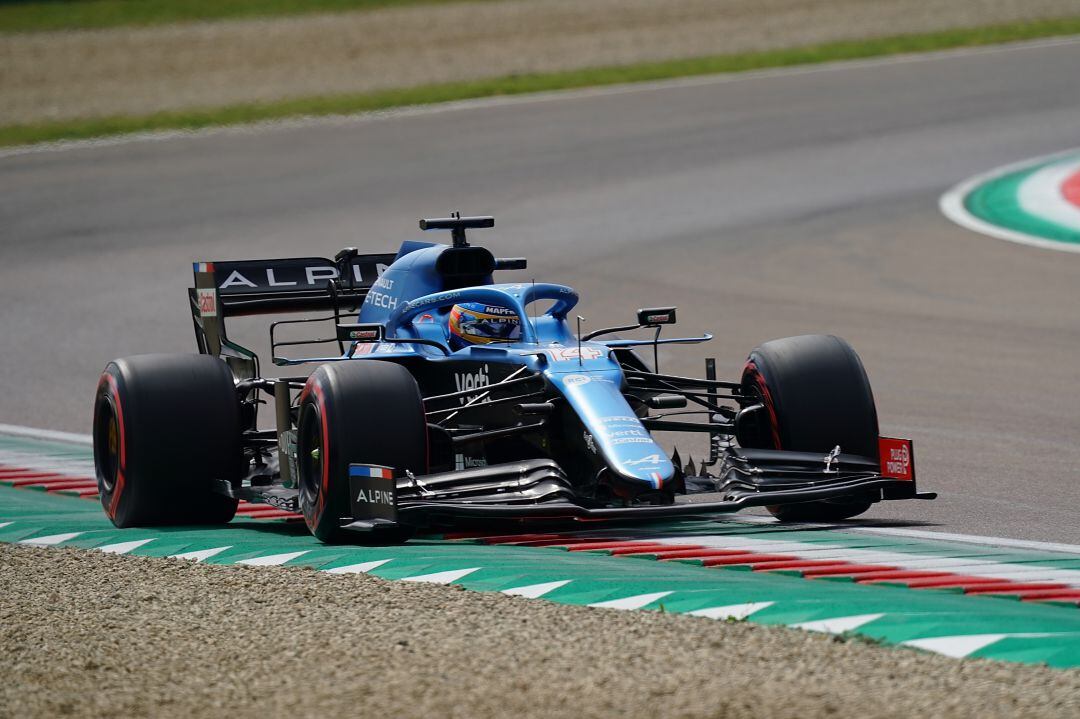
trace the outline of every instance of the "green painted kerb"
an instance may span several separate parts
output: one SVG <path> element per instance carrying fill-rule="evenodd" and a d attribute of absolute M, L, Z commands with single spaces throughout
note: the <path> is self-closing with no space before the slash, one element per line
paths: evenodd
<path fill-rule="evenodd" d="M 968 656 L 1042 664 L 1060 668 L 1080 666 L 1080 612 L 1073 606 L 1028 603 L 1002 598 L 966 596 L 953 591 L 914 590 L 898 586 L 866 586 L 847 581 L 812 580 L 779 574 L 704 567 L 686 563 L 649 561 L 551 548 L 503 546 L 427 537 L 397 547 L 323 546 L 300 525 L 238 518 L 223 528 L 187 527 L 116 530 L 106 518 L 98 503 L 72 497 L 0 486 L 0 542 L 13 543 L 53 538 L 58 546 L 125 551 L 135 555 L 163 557 L 204 551 L 203 562 L 224 565 L 251 562 L 304 566 L 326 571 L 347 566 L 388 580 L 433 579 L 432 575 L 479 592 L 529 589 L 556 603 L 583 605 L 618 602 L 630 608 L 682 613 L 755 605 L 750 622 L 794 626 L 827 620 L 856 620 L 855 633 L 890 645 L 946 637 L 996 637 Z M 703 534 L 763 538 L 917 552 L 925 556 L 979 556 L 1018 563 L 1060 562 L 1072 568 L 1077 560 L 1060 555 L 1055 559 L 1030 552 L 1003 553 L 1000 549 L 821 530 L 790 530 L 771 525 L 700 521 L 673 523 L 651 530 L 692 539 Z M 0 463 L 31 454 L 35 447 L 46 461 L 78 462 L 88 459 L 88 448 L 0 437 Z"/>

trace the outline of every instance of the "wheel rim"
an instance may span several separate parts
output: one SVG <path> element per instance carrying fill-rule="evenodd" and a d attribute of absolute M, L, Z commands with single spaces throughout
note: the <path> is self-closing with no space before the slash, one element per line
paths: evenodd
<path fill-rule="evenodd" d="M 761 448 L 783 449 L 780 434 L 779 417 L 771 393 L 764 377 L 754 361 L 750 360 L 745 365 L 741 382 L 742 391 L 745 396 L 754 397 L 763 405 L 767 426 L 757 431 L 766 436 L 755 438 L 761 442 Z"/>
<path fill-rule="evenodd" d="M 105 493 L 111 493 L 115 487 L 119 466 L 119 437 L 120 431 L 118 418 L 111 401 L 105 396 L 99 406 L 94 429 L 95 462 L 99 480 Z"/>
<path fill-rule="evenodd" d="M 321 484 L 323 456 L 320 418 L 315 404 L 305 404 L 298 422 L 299 432 L 297 447 L 299 476 L 298 482 L 302 500 L 310 506 L 315 506 L 318 499 Z"/>

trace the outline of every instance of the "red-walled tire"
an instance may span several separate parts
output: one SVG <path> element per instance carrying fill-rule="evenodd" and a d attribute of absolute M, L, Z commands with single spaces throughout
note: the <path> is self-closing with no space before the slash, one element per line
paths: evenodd
<path fill-rule="evenodd" d="M 93 441 L 98 488 L 107 517 L 118 527 L 225 523 L 233 519 L 238 501 L 212 491 L 214 480 L 238 481 L 244 469 L 241 436 L 240 409 L 230 369 L 220 360 L 204 355 L 155 355 L 130 356 L 110 362 L 102 375 L 95 395 Z"/>
<path fill-rule="evenodd" d="M 846 341 L 832 335 L 804 335 L 765 342 L 751 352 L 742 374 L 742 390 L 748 397 L 757 392 L 765 406 L 758 428 L 739 439 L 744 446 L 812 452 L 820 452 L 823 456 L 839 445 L 844 453 L 878 458 L 878 420 L 870 383 L 859 357 Z M 770 506 L 768 510 L 781 521 L 838 521 L 862 514 L 872 505 L 871 498 L 855 497 L 842 499 Z"/>
<path fill-rule="evenodd" d="M 300 508 L 309 529 L 315 537 L 325 542 L 347 541 L 362 536 L 340 531 L 341 518 L 349 516 L 348 471 L 350 463 L 377 464 L 424 475 L 428 470 L 427 424 L 421 395 L 416 381 L 406 369 L 394 363 L 369 360 L 356 360 L 322 365 L 310 376 L 301 395 L 297 433 L 297 460 Z M 403 531 L 373 537 L 379 541 L 403 541 L 409 533 Z"/>

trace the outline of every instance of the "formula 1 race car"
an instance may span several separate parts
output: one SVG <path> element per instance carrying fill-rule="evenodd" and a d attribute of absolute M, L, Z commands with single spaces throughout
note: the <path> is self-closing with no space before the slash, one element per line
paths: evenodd
<path fill-rule="evenodd" d="M 933 498 L 933 493 L 917 493 L 911 440 L 879 437 L 875 404 L 864 368 L 850 345 L 835 336 L 809 335 L 768 341 L 751 352 L 738 382 L 716 380 L 715 361 L 707 358 L 704 379 L 664 374 L 657 370 L 659 345 L 706 342 L 712 337 L 661 338 L 662 329 L 677 322 L 675 307 L 639 309 L 634 323 L 585 333 L 568 319 L 579 298 L 571 287 L 545 283 L 495 283 L 494 272 L 525 269 L 525 258 L 500 259 L 467 241 L 466 229 L 493 227 L 493 217 L 451 217 L 419 221 L 422 230 L 450 230 L 452 245 L 406 241 L 396 254 L 364 255 L 349 247 L 334 257 L 195 263 L 195 286 L 189 291 L 199 355 L 144 355 L 115 360 L 106 367 L 96 393 L 93 434 L 98 483 L 105 512 L 116 526 L 228 522 L 241 499 L 301 513 L 313 535 L 327 542 L 366 534 L 370 541 L 397 541 L 418 529 L 589 520 L 645 520 L 715 514 L 763 505 L 780 520 L 833 521 L 854 517 L 882 499 Z M 319 365 L 309 376 L 262 377 L 257 355 L 226 337 L 226 317 L 320 310 L 326 317 L 274 321 L 270 326 L 271 353 L 278 366 Z M 699 433 L 708 439 L 708 457 L 697 466 L 667 453 L 653 438 L 653 431 Z M 301 345 L 335 345 L 333 356 L 287 358 L 278 351 Z M 314 339 L 282 339 L 318 322 L 334 324 L 334 336 Z M 272 396 L 276 429 L 260 429 L 257 409 Z M 648 329 L 646 339 L 621 339 L 617 333 Z"/>

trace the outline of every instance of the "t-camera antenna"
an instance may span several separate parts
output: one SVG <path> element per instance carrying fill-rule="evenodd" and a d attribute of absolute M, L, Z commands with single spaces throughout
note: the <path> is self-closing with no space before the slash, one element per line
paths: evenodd
<path fill-rule="evenodd" d="M 582 324 L 587 320 L 578 314 L 576 317 L 577 321 L 577 344 L 579 367 L 583 367 L 582 352 L 581 346 Z"/>

